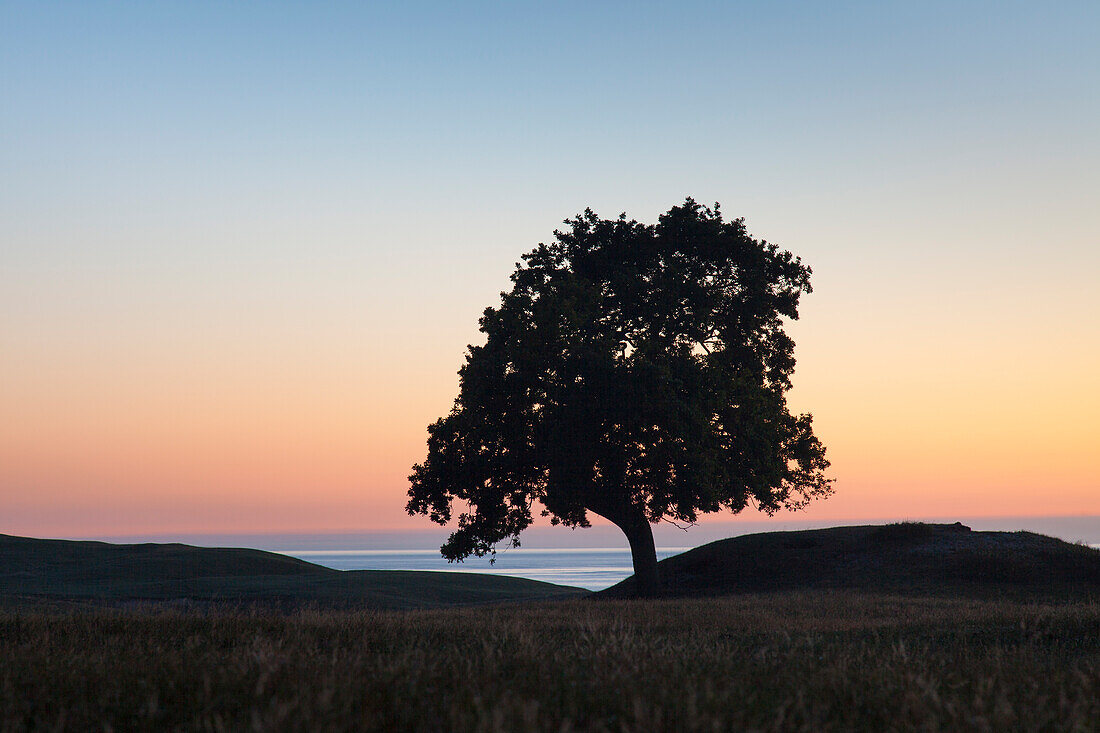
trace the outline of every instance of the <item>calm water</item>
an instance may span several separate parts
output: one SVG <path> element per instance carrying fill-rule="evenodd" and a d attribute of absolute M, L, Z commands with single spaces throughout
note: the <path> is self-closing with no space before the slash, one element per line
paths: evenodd
<path fill-rule="evenodd" d="M 125 537 L 88 537 L 82 538 L 121 542 L 181 542 L 207 547 L 249 547 L 282 553 L 336 569 L 390 569 L 488 573 L 521 577 L 596 590 L 607 587 L 632 574 L 630 554 L 620 531 L 611 525 L 599 525 L 577 532 L 561 527 L 532 527 L 525 532 L 525 547 L 502 550 L 494 566 L 484 559 L 471 558 L 465 563 L 449 564 L 440 557 L 438 548 L 446 538 L 448 530 L 351 532 L 314 534 L 302 533 L 234 535 L 137 535 Z M 704 523 L 685 530 L 666 523 L 653 526 L 660 559 L 712 541 L 754 532 L 806 530 L 849 524 L 879 524 L 904 520 L 946 523 L 961 521 L 976 531 L 1030 531 L 1100 548 L 1100 516 L 1082 515 L 1045 517 L 949 518 L 896 517 L 845 522 L 821 520 L 771 520 Z M 573 547 L 581 541 L 589 547 Z"/>
<path fill-rule="evenodd" d="M 610 586 L 633 574 L 629 549 L 599 548 L 553 548 L 543 549 L 513 548 L 498 553 L 495 565 L 490 565 L 487 559 L 471 558 L 462 563 L 449 563 L 441 557 L 438 549 L 426 550 L 279 550 L 281 553 L 338 570 L 369 569 L 468 572 L 522 577 L 552 583 L 597 590 Z M 686 547 L 658 547 L 658 560 L 691 549 Z"/>
<path fill-rule="evenodd" d="M 550 548 L 546 549 L 514 548 L 498 552 L 496 564 L 490 565 L 487 559 L 471 558 L 462 563 L 449 563 L 442 558 L 437 549 L 403 550 L 277 550 L 281 553 L 338 570 L 372 569 L 463 572 L 492 574 L 527 578 L 550 583 L 600 590 L 615 584 L 633 574 L 629 549 L 601 548 Z M 688 547 L 658 547 L 658 560 L 692 549 Z M 1099 549 L 1100 544 L 1090 544 Z"/>

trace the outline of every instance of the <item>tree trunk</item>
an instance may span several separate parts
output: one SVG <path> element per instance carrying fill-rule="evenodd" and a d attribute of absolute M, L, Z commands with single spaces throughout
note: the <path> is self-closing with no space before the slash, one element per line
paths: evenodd
<path fill-rule="evenodd" d="M 660 589 L 655 545 L 651 526 L 644 516 L 639 516 L 634 521 L 626 522 L 619 526 L 627 537 L 631 550 L 634 570 L 635 586 L 639 596 L 649 598 L 659 596 Z"/>
<path fill-rule="evenodd" d="M 636 593 L 642 597 L 654 597 L 660 594 L 660 588 L 655 545 L 651 526 L 640 507 L 618 504 L 590 502 L 587 508 L 616 525 L 627 537 L 631 549 Z"/>

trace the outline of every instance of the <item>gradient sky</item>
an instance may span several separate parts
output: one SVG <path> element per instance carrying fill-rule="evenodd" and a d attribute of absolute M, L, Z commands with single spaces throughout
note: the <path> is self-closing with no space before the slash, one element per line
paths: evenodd
<path fill-rule="evenodd" d="M 752 3 L 396 3 L 2 2 L 0 13 L 0 533 L 62 536 L 170 532 L 273 532 L 429 527 L 403 513 L 408 468 L 424 456 L 425 425 L 450 409 L 465 345 L 478 339 L 476 317 L 497 298 L 519 257 L 584 207 L 648 221 L 689 195 L 747 219 L 749 231 L 794 251 L 814 268 L 814 289 L 792 329 L 799 363 L 791 405 L 813 414 L 832 461 L 837 494 L 804 514 L 811 519 L 1100 513 L 1100 3 L 1090 2 Z"/>

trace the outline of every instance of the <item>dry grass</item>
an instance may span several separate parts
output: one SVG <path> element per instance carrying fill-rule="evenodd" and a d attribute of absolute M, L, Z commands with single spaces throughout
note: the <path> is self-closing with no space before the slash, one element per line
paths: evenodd
<path fill-rule="evenodd" d="M 287 615 L 270 612 L 81 611 L 77 612 L 0 611 L 0 727 L 4 730 L 538 730 L 1100 730 L 1100 604 L 1030 605 L 972 601 L 922 600 L 823 592 L 699 600 L 598 601 L 415 612 L 308 611 Z"/>

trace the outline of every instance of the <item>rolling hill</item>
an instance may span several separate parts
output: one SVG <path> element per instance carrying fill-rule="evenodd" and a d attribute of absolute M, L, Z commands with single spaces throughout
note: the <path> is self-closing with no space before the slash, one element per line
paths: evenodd
<path fill-rule="evenodd" d="M 100 542 L 37 539 L 0 535 L 0 603 L 7 605 L 83 602 L 100 603 L 167 602 L 192 604 L 223 603 L 259 604 L 292 607 L 305 605 L 346 606 L 386 609 L 420 608 L 508 601 L 557 599 L 587 595 L 585 590 L 517 578 L 467 573 L 398 571 L 338 571 L 271 552 L 233 548 L 202 548 L 181 544 L 116 544 Z"/>
<path fill-rule="evenodd" d="M 972 531 L 962 524 L 900 523 L 746 535 L 710 543 L 658 563 L 664 595 L 675 597 L 818 589 L 847 589 L 910 595 L 1019 598 L 1024 599 L 1100 599 L 1100 551 L 1029 532 Z M 633 593 L 633 578 L 628 579 L 598 594 L 605 597 L 626 597 Z"/>
<path fill-rule="evenodd" d="M 962 525 L 904 523 L 744 535 L 708 544 L 659 562 L 663 593 L 667 597 L 711 596 L 782 591 L 842 589 L 917 596 L 995 597 L 1033 600 L 1100 599 L 1100 551 L 1029 532 L 975 532 Z M 179 544 L 115 544 L 100 542 L 35 539 L 0 535 L 0 605 L 95 603 L 116 605 L 146 602 L 191 605 L 234 603 L 289 607 L 313 606 L 391 609 L 425 608 L 509 601 L 557 600 L 588 595 L 586 590 L 516 578 L 469 573 L 367 570 L 341 572 L 275 553 L 239 548 L 202 548 Z M 634 594 L 632 577 L 594 597 L 628 597 Z"/>

